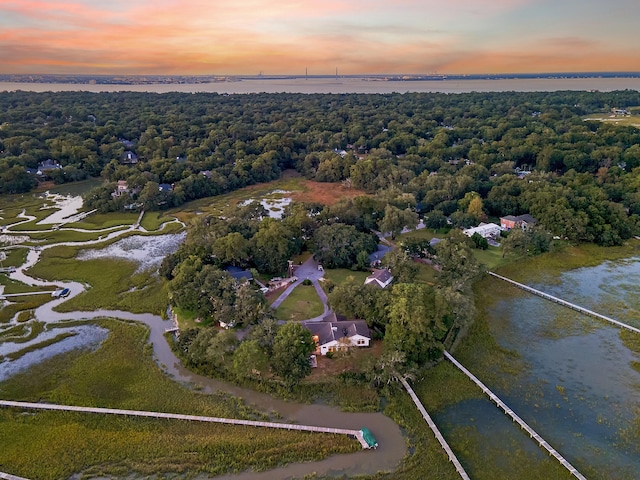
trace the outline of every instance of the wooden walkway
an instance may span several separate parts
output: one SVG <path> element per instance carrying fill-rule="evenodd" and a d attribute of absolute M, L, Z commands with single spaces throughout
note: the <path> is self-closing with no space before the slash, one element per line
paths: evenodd
<path fill-rule="evenodd" d="M 140 212 L 138 219 L 137 220 L 132 226 L 133 229 L 138 229 L 140 226 L 143 216 L 145 212 L 144 209 Z"/>
<path fill-rule="evenodd" d="M 0 479 L 9 480 L 28 480 L 28 479 L 3 472 L 0 472 Z"/>
<path fill-rule="evenodd" d="M 471 379 L 475 384 L 479 386 L 486 395 L 514 421 L 524 430 L 530 435 L 530 438 L 535 439 L 539 446 L 545 449 L 554 457 L 575 477 L 581 480 L 587 479 L 558 452 L 552 447 L 536 432 L 516 414 L 498 397 L 476 377 L 456 360 L 452 355 L 445 351 L 444 356 Z"/>
<path fill-rule="evenodd" d="M 85 407 L 52 404 L 24 402 L 0 400 L 0 406 L 28 409 L 67 411 L 90 413 L 145 417 L 183 420 L 203 422 L 271 428 L 312 432 L 327 433 L 350 436 L 356 438 L 365 450 L 370 448 L 360 430 L 353 430 L 292 424 L 269 422 L 191 415 L 145 411 L 113 409 L 109 408 Z"/>
<path fill-rule="evenodd" d="M 541 297 L 556 303 L 567 307 L 584 314 L 593 317 L 603 320 L 624 329 L 640 334 L 640 329 L 621 322 L 593 311 L 566 301 L 533 288 L 492 272 L 486 272 L 496 278 L 503 280 L 517 287 Z"/>
<path fill-rule="evenodd" d="M 444 450 L 447 454 L 450 460 L 454 465 L 461 478 L 465 480 L 470 480 L 470 478 L 437 427 L 429 415 L 419 399 L 413 390 L 405 379 L 401 377 L 400 381 L 409 394 L 416 406 L 431 429 Z"/>

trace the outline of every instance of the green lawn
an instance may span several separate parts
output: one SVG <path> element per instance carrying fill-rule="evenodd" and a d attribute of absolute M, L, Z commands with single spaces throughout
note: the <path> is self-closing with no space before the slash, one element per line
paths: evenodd
<path fill-rule="evenodd" d="M 308 251 L 305 251 L 300 254 L 295 256 L 292 258 L 293 264 L 294 265 L 298 265 L 305 262 L 307 260 L 312 256 L 312 253 Z"/>
<path fill-rule="evenodd" d="M 324 308 L 322 303 L 313 285 L 298 285 L 287 298 L 275 311 L 275 315 L 278 319 L 287 320 L 298 321 L 316 317 L 322 315 Z"/>
<path fill-rule="evenodd" d="M 498 247 L 489 246 L 487 250 L 475 249 L 471 249 L 479 263 L 485 265 L 488 270 L 492 271 L 500 266 L 505 265 L 513 261 L 514 257 L 508 256 L 502 259 L 502 249 Z"/>
<path fill-rule="evenodd" d="M 450 229 L 438 229 L 435 234 L 433 229 L 426 228 L 418 230 L 412 231 L 407 233 L 399 235 L 396 239 L 397 244 L 401 243 L 403 240 L 411 238 L 423 240 L 430 240 L 433 238 L 439 238 L 441 239 L 446 237 L 446 235 Z"/>
<path fill-rule="evenodd" d="M 360 450 L 359 442 L 340 436 L 217 424 L 62 412 L 41 412 L 25 414 L 22 410 L 2 408 L 0 412 L 0 463 L 2 470 L 28 478 L 51 479 L 68 478 L 79 472 L 81 477 L 194 478 L 201 474 L 212 476 L 248 470 L 265 470 L 294 461 L 308 461 Z M 244 404 L 241 400 L 222 394 L 205 395 L 188 390 L 164 375 L 153 361 L 151 349 L 146 346 L 147 329 L 139 325 L 107 320 L 98 323 L 111 331 L 110 336 L 97 351 L 75 351 L 49 359 L 0 384 L 4 399 L 168 412 L 233 418 L 262 419 L 263 415 Z"/>
<path fill-rule="evenodd" d="M 173 311 L 177 316 L 178 324 L 181 329 L 194 328 L 198 328 L 210 325 L 212 322 L 211 318 L 201 322 L 196 322 L 197 315 L 194 311 L 178 308 L 180 307 L 173 306 Z"/>
<path fill-rule="evenodd" d="M 364 284 L 365 279 L 370 275 L 370 272 L 356 271 L 351 270 L 347 269 L 326 269 L 324 277 L 332 281 L 336 285 L 340 285 L 345 283 Z"/>

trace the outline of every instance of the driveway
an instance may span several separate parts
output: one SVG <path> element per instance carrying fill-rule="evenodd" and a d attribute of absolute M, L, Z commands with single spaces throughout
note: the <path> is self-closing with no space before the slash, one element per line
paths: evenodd
<path fill-rule="evenodd" d="M 323 304 L 324 310 L 322 315 L 313 319 L 308 319 L 311 321 L 319 321 L 330 312 L 327 303 L 327 297 L 318 280 L 324 277 L 324 271 L 318 269 L 318 264 L 311 256 L 302 264 L 295 267 L 294 275 L 298 278 L 294 283 L 290 284 L 282 294 L 272 303 L 271 307 L 275 309 L 290 295 L 292 291 L 306 279 L 310 280 Z"/>

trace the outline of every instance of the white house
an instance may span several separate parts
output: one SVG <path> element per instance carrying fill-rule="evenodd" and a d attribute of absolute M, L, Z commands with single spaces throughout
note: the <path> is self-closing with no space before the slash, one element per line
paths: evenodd
<path fill-rule="evenodd" d="M 382 269 L 380 270 L 374 270 L 372 274 L 365 279 L 365 284 L 371 284 L 383 289 L 387 287 L 392 281 L 393 277 L 389 269 Z"/>
<path fill-rule="evenodd" d="M 368 326 L 364 320 L 353 320 L 351 321 L 333 321 L 311 322 L 305 324 L 305 326 L 312 334 L 317 346 L 316 352 L 324 356 L 328 353 L 353 347 L 367 347 L 370 345 L 371 337 Z"/>
<path fill-rule="evenodd" d="M 494 223 L 483 223 L 485 222 L 479 224 L 479 226 L 463 230 L 464 234 L 470 237 L 477 233 L 484 238 L 496 237 L 499 236 L 502 230 L 501 226 Z"/>

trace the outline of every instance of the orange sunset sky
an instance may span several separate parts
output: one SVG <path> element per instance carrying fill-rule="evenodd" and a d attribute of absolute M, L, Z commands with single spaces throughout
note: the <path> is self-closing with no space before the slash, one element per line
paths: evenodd
<path fill-rule="evenodd" d="M 344 74 L 407 73 L 504 73 L 614 71 L 640 71 L 640 52 L 636 22 L 640 16 L 640 0 L 306 0 L 0 0 L 0 73 L 245 75 L 266 74 L 304 74 L 306 67 L 310 75 L 332 74 L 337 67 Z"/>

